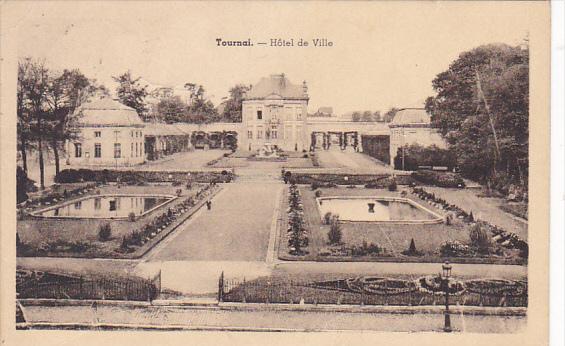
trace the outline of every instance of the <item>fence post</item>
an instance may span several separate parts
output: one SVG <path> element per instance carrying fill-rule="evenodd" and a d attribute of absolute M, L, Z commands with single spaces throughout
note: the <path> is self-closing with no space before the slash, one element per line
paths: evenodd
<path fill-rule="evenodd" d="M 147 290 L 147 298 L 148 302 L 151 302 L 152 298 L 152 289 L 151 291 L 152 286 L 152 282 L 150 277 L 149 276 L 146 284 Z"/>
<path fill-rule="evenodd" d="M 218 300 L 219 302 L 223 302 L 224 292 L 224 273 L 222 270 L 220 277 L 219 276 L 218 294 Z"/>
<path fill-rule="evenodd" d="M 244 276 L 243 281 L 243 301 L 241 302 L 246 303 L 246 280 Z"/>
<path fill-rule="evenodd" d="M 79 281 L 79 299 L 84 299 L 83 294 L 83 277 L 81 274 Z"/>
<path fill-rule="evenodd" d="M 387 306 L 388 304 L 388 282 L 385 278 L 384 282 L 385 288 L 384 286 L 385 290 L 385 300 L 384 305 Z"/>

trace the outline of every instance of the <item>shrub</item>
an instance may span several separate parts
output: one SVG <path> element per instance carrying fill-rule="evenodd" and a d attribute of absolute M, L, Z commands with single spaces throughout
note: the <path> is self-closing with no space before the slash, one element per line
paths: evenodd
<path fill-rule="evenodd" d="M 470 250 L 468 246 L 461 243 L 457 241 L 447 241 L 440 245 L 440 255 L 443 257 L 461 257 L 466 256 L 470 254 Z"/>
<path fill-rule="evenodd" d="M 397 191 L 397 184 L 395 180 L 393 178 L 388 185 L 388 190 L 391 191 Z"/>
<path fill-rule="evenodd" d="M 134 222 L 136 220 L 136 216 L 134 212 L 130 212 L 128 215 L 128 219 L 130 222 Z"/>
<path fill-rule="evenodd" d="M 79 241 L 76 241 L 71 243 L 70 242 L 69 247 L 70 251 L 78 253 L 82 253 L 87 251 L 90 245 L 86 242 Z"/>
<path fill-rule="evenodd" d="M 371 242 L 372 243 L 366 243 L 368 242 L 365 239 L 359 247 L 355 245 L 351 246 L 350 251 L 352 256 L 366 256 L 371 255 L 376 256 L 382 253 L 383 249 L 376 244 Z"/>
<path fill-rule="evenodd" d="M 177 189 L 176 191 L 176 195 L 180 197 L 182 193 L 182 189 Z"/>
<path fill-rule="evenodd" d="M 106 241 L 110 239 L 111 235 L 111 225 L 108 223 L 104 223 L 99 226 L 98 235 L 100 240 L 102 241 Z"/>
<path fill-rule="evenodd" d="M 471 211 L 467 219 L 468 222 L 474 222 L 475 220 L 474 216 L 472 211 Z"/>
<path fill-rule="evenodd" d="M 327 212 L 324 216 L 324 224 L 329 225 L 330 225 L 332 218 L 332 214 L 331 212 Z"/>
<path fill-rule="evenodd" d="M 409 256 L 418 256 L 422 254 L 416 249 L 416 248 L 414 239 L 412 238 L 408 249 L 402 252 L 402 254 Z"/>
<path fill-rule="evenodd" d="M 454 152 L 448 149 L 443 149 L 433 145 L 428 147 L 424 147 L 417 144 L 413 144 L 398 148 L 396 155 L 394 158 L 394 165 L 395 169 L 403 169 L 413 171 L 417 170 L 421 166 L 442 166 L 451 169 L 456 165 L 456 157 Z"/>
<path fill-rule="evenodd" d="M 335 215 L 331 218 L 330 225 L 330 229 L 328 233 L 329 243 L 333 245 L 340 244 L 342 239 L 342 233 L 341 226 L 339 222 L 339 219 L 337 215 Z"/>
<path fill-rule="evenodd" d="M 320 190 L 316 190 L 315 193 L 315 197 L 318 198 L 322 196 L 322 191 Z"/>
<path fill-rule="evenodd" d="M 17 202 L 18 204 L 28 199 L 27 193 L 38 189 L 34 186 L 35 182 L 33 180 L 29 179 L 25 171 L 21 167 L 17 166 L 17 176 L 16 174 L 17 182 L 16 181 Z"/>
<path fill-rule="evenodd" d="M 321 184 L 317 182 L 312 182 L 311 185 L 311 189 L 312 191 L 316 190 L 321 187 Z"/>
<path fill-rule="evenodd" d="M 469 229 L 469 235 L 472 245 L 477 248 L 479 252 L 484 254 L 489 253 L 492 246 L 491 238 L 488 234 L 486 229 L 476 222 L 475 224 L 471 225 Z"/>
<path fill-rule="evenodd" d="M 416 180 L 426 184 L 435 185 L 440 187 L 455 188 L 461 188 L 465 186 L 463 179 L 459 175 L 455 173 L 443 172 L 438 172 L 427 170 L 421 170 L 414 172 L 410 175 Z"/>
<path fill-rule="evenodd" d="M 451 212 L 448 212 L 445 216 L 445 224 L 447 225 L 451 225 L 453 222 L 454 217 L 454 213 L 450 211 Z"/>
<path fill-rule="evenodd" d="M 173 181 L 172 184 L 172 186 L 181 186 L 182 184 L 182 182 L 180 181 Z"/>

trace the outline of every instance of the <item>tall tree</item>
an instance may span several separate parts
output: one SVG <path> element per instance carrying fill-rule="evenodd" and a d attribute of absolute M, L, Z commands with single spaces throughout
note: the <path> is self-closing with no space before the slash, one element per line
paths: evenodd
<path fill-rule="evenodd" d="M 45 104 L 49 82 L 48 70 L 44 62 L 39 60 L 35 61 L 30 59 L 27 71 L 26 76 L 23 80 L 23 89 L 30 106 L 30 137 L 37 142 L 37 148 L 39 160 L 40 178 L 40 188 L 45 189 L 45 170 L 43 153 L 44 149 L 45 132 L 44 130 L 46 113 Z"/>
<path fill-rule="evenodd" d="M 384 114 L 383 119 L 384 122 L 391 122 L 396 114 L 399 110 L 398 108 L 394 107 L 392 107 Z"/>
<path fill-rule="evenodd" d="M 208 123 L 220 120 L 217 110 L 209 99 L 206 98 L 205 90 L 203 86 L 195 83 L 186 83 L 185 88 L 189 91 L 190 95 L 186 118 L 186 121 L 192 123 Z"/>
<path fill-rule="evenodd" d="M 187 109 L 187 104 L 183 102 L 179 96 L 173 96 L 164 98 L 157 104 L 157 113 L 159 117 L 167 123 L 184 122 L 186 121 Z"/>
<path fill-rule="evenodd" d="M 118 84 L 116 91 L 118 97 L 122 103 L 135 109 L 140 117 L 144 119 L 146 118 L 147 108 L 147 104 L 145 100 L 148 94 L 147 85 L 141 85 L 140 81 L 142 77 L 133 78 L 129 70 L 118 77 L 112 77 Z"/>
<path fill-rule="evenodd" d="M 458 154 L 458 160 L 464 174 L 484 182 L 487 186 L 519 183 L 524 187 L 527 183 L 529 83 L 529 49 L 523 46 L 514 47 L 502 44 L 481 46 L 463 53 L 450 65 L 448 70 L 437 75 L 431 84 L 437 94 L 426 100 L 426 108 L 432 115 L 432 120 Z"/>
<path fill-rule="evenodd" d="M 100 92 L 105 94 L 107 91 L 105 87 L 97 85 L 94 80 L 90 80 L 77 69 L 73 70 L 64 70 L 61 74 L 57 75 L 51 76 L 46 98 L 48 122 L 49 127 L 46 132 L 50 143 L 51 148 L 54 154 L 56 175 L 60 170 L 60 158 L 59 151 L 62 147 L 65 141 L 74 139 L 78 136 L 77 121 L 80 116 L 77 111 L 78 107 L 96 93 Z"/>
<path fill-rule="evenodd" d="M 30 112 L 31 112 L 28 95 L 29 89 L 30 67 L 32 63 L 30 58 L 19 59 L 18 65 L 17 84 L 17 129 L 18 145 L 20 152 L 24 172 L 27 173 L 28 168 L 27 165 L 27 152 L 30 139 L 29 139 L 31 130 L 30 123 Z"/>
<path fill-rule="evenodd" d="M 250 90 L 250 86 L 239 84 L 233 87 L 229 90 L 230 96 L 225 105 L 222 116 L 226 121 L 233 122 L 242 122 L 242 102 L 246 92 Z"/>
<path fill-rule="evenodd" d="M 365 122 L 369 122 L 373 121 L 373 116 L 371 111 L 365 111 L 362 113 L 361 120 Z"/>
<path fill-rule="evenodd" d="M 381 122 L 382 121 L 381 112 L 377 110 L 373 114 L 373 121 L 377 122 Z"/>
<path fill-rule="evenodd" d="M 356 111 L 352 113 L 351 118 L 352 116 L 352 121 L 357 122 L 359 122 L 361 119 L 361 113 L 357 111 Z"/>

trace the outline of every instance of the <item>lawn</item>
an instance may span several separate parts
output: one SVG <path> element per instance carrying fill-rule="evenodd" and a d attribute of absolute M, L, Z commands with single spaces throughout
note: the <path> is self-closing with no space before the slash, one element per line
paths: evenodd
<path fill-rule="evenodd" d="M 21 244 L 18 255 L 25 256 L 101 257 L 112 258 L 131 257 L 131 254 L 125 254 L 118 251 L 124 236 L 130 235 L 134 230 L 138 230 L 169 209 L 181 203 L 187 198 L 196 194 L 206 184 L 193 184 L 189 190 L 184 186 L 174 186 L 168 183 L 140 186 L 126 186 L 108 185 L 99 187 L 100 194 L 157 194 L 176 195 L 178 189 L 182 190 L 179 197 L 160 207 L 131 221 L 127 219 L 66 219 L 31 217 L 27 216 L 17 222 L 17 231 Z M 110 223 L 111 233 L 110 238 L 104 241 L 99 239 L 99 226 Z M 66 184 L 62 184 L 60 188 L 64 188 Z"/>
<path fill-rule="evenodd" d="M 505 212 L 501 212 L 500 206 L 509 204 L 504 199 L 491 197 L 478 197 L 479 190 L 467 189 L 440 188 L 438 187 L 426 186 L 425 190 L 436 195 L 438 197 L 445 199 L 448 203 L 452 203 L 459 206 L 468 212 L 472 211 L 475 217 L 489 222 L 516 234 L 522 238 L 527 240 L 528 226 L 527 222 L 522 221 Z"/>
<path fill-rule="evenodd" d="M 323 224 L 315 199 L 315 192 L 308 186 L 303 185 L 299 187 L 304 208 L 305 227 L 309 234 L 308 254 L 301 256 L 293 256 L 288 254 L 286 234 L 286 226 L 288 222 L 286 213 L 282 214 L 283 219 L 280 237 L 279 256 L 282 260 L 352 261 L 421 261 L 428 262 L 443 261 L 439 254 L 439 246 L 447 240 L 460 242 L 464 244 L 470 243 L 469 234 L 463 221 L 456 218 L 450 226 L 444 223 L 436 224 L 393 224 L 362 222 L 348 222 L 340 223 L 342 230 L 342 243 L 348 246 L 374 243 L 379 247 L 384 249 L 379 256 L 359 256 L 329 255 L 328 234 L 331 226 Z M 393 192 L 383 189 L 375 189 L 338 187 L 320 189 L 322 196 L 400 196 L 400 192 Z M 423 202 L 406 188 L 407 198 L 443 216 L 443 211 Z M 422 254 L 419 256 L 408 256 L 401 254 L 409 248 L 411 239 L 414 239 L 416 250 Z M 289 202 L 285 199 L 282 211 L 287 210 Z M 498 260 L 493 257 L 486 260 Z M 475 259 L 471 258 L 466 261 L 472 261 Z"/>

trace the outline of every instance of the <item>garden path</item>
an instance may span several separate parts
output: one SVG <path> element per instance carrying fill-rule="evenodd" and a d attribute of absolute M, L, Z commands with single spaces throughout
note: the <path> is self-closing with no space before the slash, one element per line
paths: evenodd
<path fill-rule="evenodd" d="M 269 248 L 272 242 L 271 231 L 277 217 L 278 204 L 284 184 L 279 181 L 272 180 L 225 184 L 222 191 L 213 198 L 211 210 L 201 209 L 177 231 L 151 251 L 145 260 L 136 267 L 135 272 L 142 277 L 151 276 L 161 270 L 162 287 L 192 295 L 216 293 L 219 275 L 224 271 L 233 277 L 252 279 L 270 274 L 271 266 L 266 260 Z"/>

